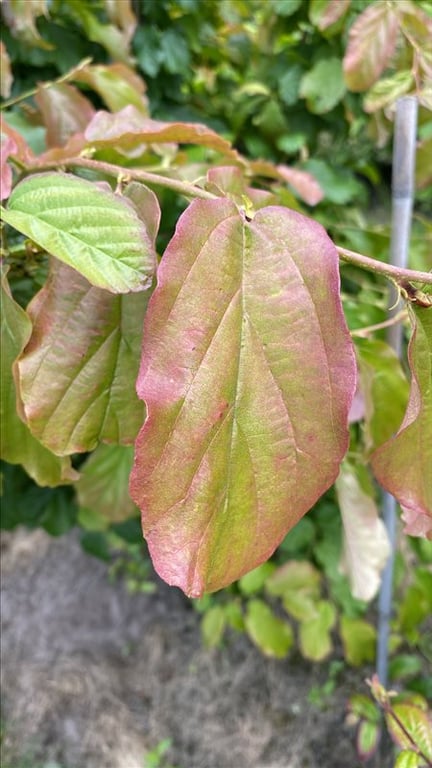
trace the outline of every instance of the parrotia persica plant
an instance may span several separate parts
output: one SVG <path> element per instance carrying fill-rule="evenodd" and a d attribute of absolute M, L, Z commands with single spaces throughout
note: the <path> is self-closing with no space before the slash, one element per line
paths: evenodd
<path fill-rule="evenodd" d="M 243 157 L 224 137 L 201 123 L 157 121 L 149 116 L 144 82 L 128 65 L 83 63 L 56 81 L 39 85 L 27 105 L 28 125 L 45 127 L 45 145 L 38 151 L 7 111 L 2 127 L 2 179 L 4 255 L 2 269 L 2 457 L 19 465 L 42 487 L 73 483 L 84 507 L 110 493 L 109 518 L 117 521 L 141 509 L 143 530 L 155 568 L 164 579 L 193 596 L 220 589 L 267 559 L 295 524 L 335 482 L 345 528 L 345 560 L 356 594 L 368 598 L 388 548 L 374 500 L 373 478 L 399 500 L 407 533 L 432 538 L 432 273 L 396 268 L 334 244 L 322 225 L 303 212 L 323 196 L 318 181 L 304 170 Z M 430 73 L 430 56 L 419 42 L 431 33 L 431 19 L 412 2 L 376 2 L 366 9 L 351 28 L 343 63 L 347 88 L 359 92 L 378 85 L 396 55 L 413 53 L 417 73 L 404 87 L 426 104 L 425 74 Z M 410 389 L 394 352 L 372 333 L 354 336 L 348 331 L 344 302 L 356 303 L 356 290 L 341 292 L 340 263 L 349 271 L 351 283 L 370 275 L 375 285 L 391 281 L 407 304 L 401 315 L 410 331 L 408 354 Z M 12 290 L 26 270 L 35 276 L 34 296 L 24 307 Z M 350 2 L 328 0 L 322 29 L 337 23 Z M 160 227 L 160 217 L 179 210 L 179 197 L 184 203 L 173 234 Z M 4 94 L 10 86 L 7 53 L 3 47 Z"/>

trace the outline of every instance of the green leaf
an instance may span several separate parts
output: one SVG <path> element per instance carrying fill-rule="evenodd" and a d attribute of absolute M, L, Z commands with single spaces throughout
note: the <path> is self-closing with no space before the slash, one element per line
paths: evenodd
<path fill-rule="evenodd" d="M 409 400 L 405 416 L 397 434 L 374 452 L 371 459 L 373 471 L 377 479 L 385 489 L 394 495 L 405 511 L 404 517 L 406 524 L 405 532 L 414 535 L 425 535 L 432 539 L 432 308 L 423 308 L 411 307 L 410 314 L 413 329 L 408 352 L 411 374 L 411 386 Z"/>
<path fill-rule="evenodd" d="M 389 675 L 391 680 L 400 680 L 412 677 L 418 674 L 421 674 L 422 666 L 421 658 L 410 654 L 399 654 L 390 660 L 389 667 Z"/>
<path fill-rule="evenodd" d="M 316 114 L 322 114 L 328 112 L 332 109 L 340 102 L 344 95 L 346 88 L 342 72 L 342 64 L 340 60 L 336 58 L 326 58 L 319 61 L 303 76 L 300 85 L 300 96 L 306 99 L 309 110 Z"/>
<path fill-rule="evenodd" d="M 309 660 L 318 662 L 324 660 L 331 652 L 333 647 L 330 632 L 334 625 L 336 620 L 336 609 L 332 603 L 323 600 L 316 604 L 315 613 L 314 617 L 301 622 L 299 628 L 299 644 L 302 655 Z"/>
<path fill-rule="evenodd" d="M 373 661 L 375 657 L 376 629 L 370 624 L 362 619 L 353 619 L 346 616 L 342 616 L 340 622 L 340 633 L 344 648 L 344 654 L 348 663 L 354 666 L 359 666 L 366 662 Z"/>
<path fill-rule="evenodd" d="M 133 447 L 129 447 L 114 445 L 99 445 L 80 469 L 80 477 L 76 485 L 79 504 L 83 507 L 95 512 L 104 519 L 111 522 L 119 522 L 137 514 L 137 508 L 129 497 L 128 486 L 129 476 L 133 460 Z"/>
<path fill-rule="evenodd" d="M 131 494 L 143 513 L 143 527 L 156 568 L 163 578 L 182 587 L 191 597 L 221 588 L 263 562 L 322 493 L 333 483 L 347 446 L 347 415 L 354 391 L 355 377 L 352 347 L 341 310 L 339 294 L 338 259 L 333 245 L 319 225 L 289 209 L 274 206 L 260 209 L 251 221 L 230 200 L 194 201 L 179 220 L 175 235 L 164 255 L 158 273 L 158 285 L 147 313 L 138 391 L 147 404 L 148 417 L 136 443 L 135 465 L 131 476 Z"/>
<path fill-rule="evenodd" d="M 428 760 L 432 760 L 432 715 L 431 711 L 420 707 L 414 703 L 409 702 L 393 703 L 392 711 L 386 712 L 385 716 L 388 729 L 391 736 L 398 746 L 404 749 L 409 749 L 412 745 L 412 741 L 419 748 Z M 391 716 L 393 712 L 396 717 Z"/>
<path fill-rule="evenodd" d="M 219 605 L 215 605 L 206 610 L 201 623 L 201 632 L 204 643 L 207 648 L 215 647 L 219 645 L 222 639 L 226 625 L 226 618 L 224 608 Z"/>
<path fill-rule="evenodd" d="M 349 710 L 359 718 L 364 719 L 376 724 L 379 724 L 380 720 L 380 711 L 376 703 L 369 697 L 362 694 L 353 694 L 349 700 Z"/>
<path fill-rule="evenodd" d="M 341 464 L 341 470 L 336 482 L 336 489 L 344 530 L 344 546 L 342 560 L 342 571 L 348 574 L 353 596 L 358 599 L 368 601 L 372 600 L 380 586 L 382 572 L 390 555 L 390 546 L 385 525 L 381 519 L 375 502 L 374 493 L 369 477 L 362 466 L 353 466 L 346 461 Z"/>
<path fill-rule="evenodd" d="M 248 602 L 245 620 L 246 630 L 252 640 L 262 652 L 266 656 L 277 658 L 285 658 L 293 644 L 294 640 L 294 636 L 291 626 L 277 617 L 268 605 L 262 601 L 255 599 Z"/>
<path fill-rule="evenodd" d="M 343 63 L 345 79 L 348 88 L 353 91 L 363 91 L 373 85 L 382 73 L 395 51 L 399 21 L 398 12 L 394 5 L 382 0 L 378 0 L 367 7 L 360 15 L 350 29 L 348 44 Z"/>
<path fill-rule="evenodd" d="M 367 450 L 372 450 L 386 441 L 396 432 L 402 421 L 407 406 L 409 386 L 398 357 L 392 348 L 384 342 L 376 339 L 358 340 L 356 347 L 359 365 L 361 390 L 365 404 L 365 437 Z"/>
<path fill-rule="evenodd" d="M 267 580 L 274 570 L 276 566 L 272 563 L 266 562 L 251 571 L 242 577 L 241 578 L 238 583 L 239 588 L 242 593 L 247 596 L 253 594 L 262 590 Z"/>
<path fill-rule="evenodd" d="M 308 561 L 300 561 L 294 560 L 286 563 L 277 569 L 267 581 L 266 586 L 268 593 L 274 596 L 282 596 L 288 592 L 302 592 L 313 597 L 318 597 L 320 593 L 321 573 Z"/>
<path fill-rule="evenodd" d="M 397 755 L 397 756 L 394 768 L 421 768 L 422 764 L 422 759 L 419 755 L 414 752 L 410 750 L 404 750 Z"/>
<path fill-rule="evenodd" d="M 1 419 L 0 442 L 0 453 L 2 458 L 12 464 L 22 464 L 26 471 L 40 486 L 54 486 L 72 481 L 79 476 L 72 468 L 69 458 L 59 458 L 33 437 L 25 423 L 18 417 L 16 390 L 12 369 L 14 362 L 26 345 L 31 335 L 32 327 L 30 317 L 12 298 L 7 280 L 7 268 L 2 267 L 1 286 L 1 366 L 0 413 Z"/>
<path fill-rule="evenodd" d="M 32 335 L 17 364 L 23 411 L 27 422 L 34 436 L 58 455 L 92 450 L 99 441 L 129 444 L 133 441 L 143 418 L 143 408 L 135 393 L 135 381 L 138 370 L 143 320 L 149 296 L 148 292 L 117 296 L 90 285 L 84 277 L 60 262 L 53 261 L 50 275 L 46 284 L 29 305 L 28 312 L 34 327 Z"/>
<path fill-rule="evenodd" d="M 85 83 L 98 93 L 111 112 L 116 112 L 131 104 L 144 115 L 148 115 L 148 103 L 145 94 L 145 84 L 137 73 L 122 63 L 107 65 L 89 65 L 78 70 L 74 76 L 74 81 Z"/>
<path fill-rule="evenodd" d="M 380 728 L 379 724 L 365 720 L 360 722 L 357 733 L 356 744 L 358 754 L 361 760 L 367 760 L 375 754 L 379 743 L 380 732 Z"/>
<path fill-rule="evenodd" d="M 388 78 L 380 79 L 368 92 L 364 100 L 364 107 L 365 111 L 371 113 L 388 105 L 395 104 L 398 98 L 408 93 L 414 84 L 414 76 L 411 70 L 404 70 L 396 73 L 392 76 Z"/>
<path fill-rule="evenodd" d="M 155 256 L 148 234 L 132 206 L 124 198 L 94 184 L 69 174 L 57 173 L 45 173 L 34 175 L 19 183 L 13 191 L 6 210 L 2 209 L 2 215 L 5 221 L 23 234 L 30 238 L 49 253 L 78 271 L 93 285 L 117 293 L 124 293 L 140 291 L 149 287 L 155 268 Z"/>

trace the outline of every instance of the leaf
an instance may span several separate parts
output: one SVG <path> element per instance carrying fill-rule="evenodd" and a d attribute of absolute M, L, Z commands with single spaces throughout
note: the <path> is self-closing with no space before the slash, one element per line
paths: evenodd
<path fill-rule="evenodd" d="M 2 15 L 13 35 L 32 46 L 37 46 L 44 49 L 53 49 L 51 45 L 42 39 L 35 25 L 35 21 L 39 16 L 48 14 L 48 9 L 46 0 L 32 0 L 32 3 L 27 0 L 9 0 L 9 3 L 2 3 Z"/>
<path fill-rule="evenodd" d="M 85 129 L 95 112 L 91 102 L 80 93 L 74 86 L 64 83 L 57 83 L 46 87 L 39 87 L 34 98 L 43 118 L 43 122 L 47 129 L 46 136 L 47 147 L 56 147 L 63 146 L 72 135 Z"/>
<path fill-rule="evenodd" d="M 1 295 L 1 390 L 0 411 L 2 428 L 0 432 L 1 444 L 1 458 L 12 464 L 21 464 L 29 475 L 41 486 L 54 486 L 76 480 L 78 475 L 72 468 L 69 458 L 60 459 L 45 448 L 32 436 L 28 428 L 19 417 L 17 413 L 16 392 L 12 371 L 12 365 L 21 352 L 30 337 L 32 328 L 29 316 L 12 298 L 7 280 L 7 269 L 2 268 Z"/>
<path fill-rule="evenodd" d="M 89 65 L 79 70 L 74 77 L 74 81 L 85 83 L 99 94 L 105 103 L 112 112 L 116 112 L 131 104 L 140 114 L 148 115 L 148 102 L 145 96 L 145 84 L 137 73 L 123 63 L 117 63 L 109 65 Z"/>
<path fill-rule="evenodd" d="M 261 591 L 264 587 L 268 578 L 274 571 L 276 566 L 272 563 L 266 562 L 246 574 L 239 580 L 238 585 L 240 590 L 244 595 L 248 596 L 257 592 Z"/>
<path fill-rule="evenodd" d="M 1 137 L 0 184 L 0 199 L 2 200 L 8 198 L 11 192 L 13 180 L 12 169 L 7 161 L 9 156 L 17 154 L 17 146 L 14 140 L 2 132 Z"/>
<path fill-rule="evenodd" d="M 343 67 L 346 85 L 351 91 L 360 92 L 366 90 L 376 82 L 392 57 L 395 50 L 399 23 L 397 9 L 385 0 L 377 0 L 362 12 L 350 29 L 348 43 L 343 62 Z"/>
<path fill-rule="evenodd" d="M 264 207 L 250 221 L 230 200 L 221 200 L 193 202 L 179 220 L 176 232 L 159 267 L 158 284 L 147 313 L 142 358 L 137 390 L 146 403 L 149 415 L 136 443 L 136 457 L 131 479 L 131 494 L 142 511 L 143 527 L 158 574 L 193 596 L 221 588 L 263 562 L 335 478 L 347 445 L 347 417 L 355 386 L 355 368 L 352 347 L 341 310 L 336 250 L 320 225 L 286 208 Z"/>
<path fill-rule="evenodd" d="M 328 58 L 319 60 L 310 70 L 303 75 L 300 85 L 300 96 L 306 100 L 309 109 L 312 113 L 319 114 L 327 113 L 339 103 L 345 94 L 346 88 L 343 77 L 341 61 L 335 57 Z"/>
<path fill-rule="evenodd" d="M 124 198 L 83 179 L 64 173 L 43 173 L 34 175 L 18 184 L 10 197 L 7 210 L 2 209 L 2 216 L 6 222 L 35 242 L 49 253 L 80 272 L 93 285 L 115 293 L 127 293 L 131 291 L 140 291 L 150 286 L 155 266 L 155 256 L 148 235 L 133 207 Z"/>
<path fill-rule="evenodd" d="M 136 514 L 137 510 L 129 495 L 128 488 L 129 476 L 133 460 L 133 447 L 101 444 L 92 453 L 80 469 L 80 478 L 75 485 L 80 506 L 93 512 L 110 522 L 120 522 Z"/>
<path fill-rule="evenodd" d="M 346 661 L 353 666 L 359 666 L 363 663 L 373 661 L 375 657 L 376 631 L 374 627 L 364 620 L 351 618 L 342 614 L 340 621 L 340 633 L 343 644 Z"/>
<path fill-rule="evenodd" d="M 277 170 L 281 178 L 289 183 L 301 199 L 305 201 L 308 205 L 313 206 L 319 203 L 324 198 L 324 193 L 318 182 L 311 173 L 295 168 L 291 168 L 285 165 L 278 165 Z"/>
<path fill-rule="evenodd" d="M 397 745 L 404 749 L 409 749 L 412 745 L 412 741 L 417 745 L 428 760 L 432 760 L 432 719 L 431 712 L 423 709 L 413 703 L 396 702 L 392 707 L 393 713 L 403 726 L 403 730 L 393 715 L 391 711 L 385 713 L 386 722 L 390 735 Z"/>
<path fill-rule="evenodd" d="M 408 405 L 404 419 L 397 433 L 374 452 L 371 458 L 373 471 L 379 483 L 394 496 L 405 509 L 416 514 L 432 516 L 432 308 L 422 308 L 410 307 L 410 317 L 413 329 L 408 351 L 408 356 L 411 373 L 411 386 Z"/>
<path fill-rule="evenodd" d="M 207 648 L 215 647 L 219 645 L 222 639 L 226 626 L 226 618 L 224 608 L 219 605 L 215 605 L 206 610 L 201 623 L 201 631 L 204 643 Z"/>
<path fill-rule="evenodd" d="M 390 544 L 385 526 L 379 515 L 370 481 L 366 478 L 367 484 L 361 481 L 361 466 L 355 468 L 346 461 L 342 463 L 340 474 L 336 482 L 336 489 L 344 530 L 344 546 L 342 560 L 342 571 L 348 574 L 353 596 L 359 600 L 371 601 L 380 587 L 381 575 L 390 554 Z"/>
<path fill-rule="evenodd" d="M 132 9 L 130 0 L 105 0 L 105 7 L 109 18 L 115 26 L 116 26 L 121 30 L 126 41 L 130 42 L 133 36 L 137 26 L 137 20 Z"/>
<path fill-rule="evenodd" d="M 318 598 L 320 594 L 321 573 L 308 561 L 292 560 L 279 567 L 268 579 L 266 583 L 266 588 L 269 594 L 276 596 L 282 596 L 289 592 L 308 594 L 314 597 Z"/>
<path fill-rule="evenodd" d="M 257 599 L 249 600 L 245 621 L 246 630 L 251 639 L 264 655 L 275 658 L 285 658 L 293 644 L 294 640 L 294 636 L 291 626 L 277 617 L 266 603 Z"/>
<path fill-rule="evenodd" d="M 24 416 L 33 434 L 56 454 L 61 455 L 92 450 L 100 440 L 117 443 L 132 443 L 143 419 L 143 408 L 135 393 L 135 381 L 138 369 L 143 320 L 148 299 L 147 292 L 122 296 L 117 296 L 92 286 L 77 272 L 59 262 L 54 261 L 46 284 L 29 305 L 28 312 L 34 326 L 32 335 L 18 363 L 21 396 Z"/>
<path fill-rule="evenodd" d="M 3 99 L 6 99 L 10 96 L 13 80 L 9 56 L 5 44 L 0 40 L 0 94 Z"/>
<path fill-rule="evenodd" d="M 396 432 L 402 421 L 408 401 L 409 385 L 397 354 L 387 343 L 377 339 L 357 340 L 356 348 L 360 372 L 360 387 L 363 395 L 365 408 L 365 420 L 364 433 L 367 452 L 371 451 L 390 438 Z"/>
<path fill-rule="evenodd" d="M 320 30 L 324 30 L 336 23 L 346 12 L 348 9 L 350 4 L 350 0 L 311 0 L 309 7 L 309 17 L 312 23 L 317 26 Z"/>
<path fill-rule="evenodd" d="M 410 750 L 404 750 L 397 755 L 397 756 L 394 768 L 421 768 L 422 762 L 421 757 L 414 752 Z"/>
<path fill-rule="evenodd" d="M 370 113 L 389 105 L 395 105 L 398 98 L 408 93 L 412 88 L 414 84 L 414 77 L 411 70 L 402 70 L 387 78 L 381 79 L 369 90 L 364 100 L 364 111 Z"/>
<path fill-rule="evenodd" d="M 115 146 L 130 148 L 143 143 L 147 144 L 156 142 L 161 143 L 174 142 L 180 144 L 195 144 L 208 147 L 224 154 L 230 154 L 237 157 L 229 142 L 203 124 L 174 122 L 170 123 L 153 120 L 145 117 L 132 106 L 127 106 L 119 112 L 112 114 L 102 111 L 97 112 L 85 132 L 87 141 L 96 147 Z"/>
<path fill-rule="evenodd" d="M 329 656 L 332 650 L 332 643 L 330 632 L 334 625 L 336 620 L 336 610 L 334 605 L 328 601 L 322 600 L 316 606 L 315 616 L 300 623 L 299 630 L 299 644 L 302 655 L 309 660 L 317 662 L 322 661 Z"/>
<path fill-rule="evenodd" d="M 378 747 L 380 736 L 380 728 L 379 724 L 365 720 L 363 720 L 359 725 L 357 733 L 356 744 L 358 754 L 361 760 L 368 760 L 375 754 Z"/>

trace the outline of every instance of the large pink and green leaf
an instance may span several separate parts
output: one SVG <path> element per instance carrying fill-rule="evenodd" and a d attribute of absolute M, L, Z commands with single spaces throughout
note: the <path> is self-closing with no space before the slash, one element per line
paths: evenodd
<path fill-rule="evenodd" d="M 418 533 L 419 517 L 423 524 L 422 534 L 432 538 L 432 308 L 413 307 L 409 310 L 413 329 L 408 355 L 412 378 L 409 400 L 405 416 L 397 434 L 377 449 L 372 456 L 372 465 L 375 476 L 384 488 L 394 495 L 404 509 L 408 522 L 406 533 Z"/>
<path fill-rule="evenodd" d="M 14 228 L 31 239 L 53 256 L 77 270 L 94 286 L 118 293 L 143 290 L 150 286 L 155 267 L 154 249 L 149 236 L 133 205 L 125 198 L 90 182 L 70 174 L 56 173 L 41 173 L 32 176 L 19 183 L 10 196 L 7 209 L 1 209 L 3 219 Z"/>
<path fill-rule="evenodd" d="M 0 357 L 1 365 L 0 414 L 1 420 L 0 443 L 0 457 L 12 464 L 21 464 L 32 478 L 41 486 L 54 486 L 72 481 L 79 476 L 72 468 L 69 458 L 58 458 L 36 440 L 18 415 L 16 390 L 12 369 L 14 362 L 30 338 L 32 327 L 29 315 L 13 300 L 7 280 L 7 269 L 2 267 L 1 284 L 1 345 L 2 353 Z"/>
<path fill-rule="evenodd" d="M 119 297 L 94 287 L 79 273 L 60 262 L 53 261 L 51 272 L 46 284 L 29 305 L 28 312 L 33 324 L 33 333 L 18 362 L 19 380 L 23 415 L 33 434 L 46 446 L 59 455 L 92 450 L 99 441 L 127 444 L 133 442 L 143 418 L 143 408 L 135 393 L 135 381 L 138 370 L 143 320 L 148 300 L 148 291 Z"/>
<path fill-rule="evenodd" d="M 156 567 L 161 576 L 193 596 L 221 588 L 267 559 L 288 532 L 333 482 L 348 444 L 347 417 L 355 386 L 355 362 L 339 299 L 338 257 L 334 247 L 321 226 L 295 212 L 279 207 L 262 208 L 251 221 L 230 200 L 196 201 L 185 211 L 159 268 L 158 283 L 146 316 L 141 367 L 137 385 L 139 396 L 147 403 L 148 417 L 136 443 L 135 462 L 131 477 L 131 494 L 142 511 L 143 528 Z"/>

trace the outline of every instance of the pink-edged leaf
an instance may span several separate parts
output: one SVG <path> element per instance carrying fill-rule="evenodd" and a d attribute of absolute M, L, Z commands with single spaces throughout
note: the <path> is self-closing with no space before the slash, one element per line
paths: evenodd
<path fill-rule="evenodd" d="M 390 546 L 385 526 L 379 515 L 370 481 L 361 467 L 355 468 L 344 460 L 336 485 L 336 491 L 343 523 L 344 537 L 343 554 L 341 568 L 348 575 L 353 596 L 359 600 L 371 601 L 379 589 L 381 573 L 390 554 Z"/>
<path fill-rule="evenodd" d="M 158 199 L 154 192 L 144 185 L 135 181 L 128 184 L 125 188 L 123 193 L 126 198 L 132 202 L 139 217 L 144 224 L 148 235 L 152 243 L 154 250 L 160 223 L 161 213 Z"/>
<path fill-rule="evenodd" d="M 363 11 L 350 29 L 348 45 L 343 62 L 344 76 L 348 88 L 353 91 L 364 91 L 375 83 L 389 62 L 395 50 L 399 23 L 398 12 L 394 5 L 384 0 L 377 0 Z"/>
<path fill-rule="evenodd" d="M 3 200 L 8 198 L 11 192 L 13 180 L 12 169 L 7 161 L 9 156 L 17 154 L 18 149 L 14 139 L 7 135 L 2 133 L 1 136 L 1 148 L 0 171 L 0 199 Z"/>
<path fill-rule="evenodd" d="M 323 199 L 324 193 L 315 177 L 309 172 L 294 168 L 281 164 L 277 166 L 268 161 L 257 160 L 249 162 L 249 168 L 255 175 L 283 181 L 289 184 L 295 191 L 299 198 L 303 200 L 310 205 L 315 205 Z"/>
<path fill-rule="evenodd" d="M 10 126 L 9 125 L 3 115 L 0 115 L 0 129 L 2 134 L 11 138 L 16 146 L 16 151 L 10 154 L 16 155 L 18 159 L 22 161 L 25 164 L 31 164 L 35 157 L 32 151 L 21 134 Z"/>
<path fill-rule="evenodd" d="M 408 406 L 402 423 L 397 434 L 377 449 L 371 457 L 373 471 L 377 479 L 386 490 L 393 494 L 402 506 L 413 513 L 432 517 L 432 308 L 420 308 L 413 306 L 410 310 L 410 317 L 413 329 L 408 352 L 411 375 L 411 385 Z"/>
<path fill-rule="evenodd" d="M 237 155 L 231 147 L 230 143 L 205 125 L 193 123 L 182 123 L 178 122 L 170 123 L 153 120 L 145 117 L 133 106 L 128 106 L 114 114 L 103 111 L 98 111 L 85 131 L 85 135 L 88 142 L 96 147 L 117 146 L 130 148 L 140 144 L 173 142 L 177 144 L 195 144 L 208 147 L 225 154 Z"/>
<path fill-rule="evenodd" d="M 17 411 L 17 394 L 13 374 L 13 364 L 30 338 L 32 327 L 29 315 L 13 300 L 7 280 L 7 268 L 1 267 L 1 348 L 2 352 L 0 357 L 1 367 L 0 412 L 1 419 L 0 442 L 0 457 L 11 464 L 21 464 L 27 472 L 40 486 L 54 486 L 75 480 L 79 476 L 73 469 L 69 458 L 60 458 L 54 455 L 34 438 L 27 427 L 19 417 Z"/>
<path fill-rule="evenodd" d="M 116 112 L 129 105 L 133 105 L 138 112 L 144 115 L 148 115 L 148 102 L 145 95 L 146 87 L 144 82 L 135 71 L 123 63 L 118 62 L 110 65 L 88 65 L 79 69 L 74 76 L 74 81 L 84 83 L 97 92 L 111 111 Z"/>
<path fill-rule="evenodd" d="M 13 79 L 11 69 L 9 56 L 6 47 L 2 41 L 0 41 L 0 96 L 5 99 L 9 97 L 10 95 Z"/>
<path fill-rule="evenodd" d="M 159 266 L 158 283 L 146 316 L 141 367 L 136 389 L 147 405 L 148 417 L 138 438 L 130 493 L 142 511 L 143 528 L 156 568 L 163 578 L 194 596 L 223 587 L 267 559 L 287 533 L 335 479 L 348 442 L 347 416 L 355 388 L 355 361 L 340 302 L 337 251 L 320 225 L 291 210 L 275 206 L 260 209 L 251 221 L 230 200 L 194 201 L 178 221 L 177 230 Z"/>
<path fill-rule="evenodd" d="M 432 517 L 429 515 L 415 510 L 402 507 L 402 513 L 401 517 L 405 525 L 404 532 L 405 534 L 417 537 L 421 537 L 432 540 Z"/>
<path fill-rule="evenodd" d="M 39 87 L 35 96 L 35 101 L 42 115 L 44 124 L 47 128 L 46 135 L 47 148 L 63 146 L 72 135 L 84 131 L 96 111 L 89 100 L 74 86 L 64 83 L 56 83 L 47 88 L 43 86 Z"/>
<path fill-rule="evenodd" d="M 313 206 L 317 205 L 324 197 L 324 193 L 318 182 L 311 173 L 298 169 L 288 167 L 284 165 L 278 165 L 277 169 L 281 178 L 289 183 L 301 199 L 305 201 L 308 205 Z"/>
<path fill-rule="evenodd" d="M 311 0 L 309 12 L 309 16 L 313 24 L 317 26 L 320 30 L 324 30 L 336 23 L 346 12 L 350 5 L 351 0 Z"/>
<path fill-rule="evenodd" d="M 121 30 L 126 41 L 130 42 L 134 34 L 137 24 L 137 20 L 133 12 L 131 5 L 131 0 L 105 0 L 105 7 L 110 20 Z"/>
<path fill-rule="evenodd" d="M 148 299 L 148 291 L 119 297 L 94 287 L 80 274 L 62 263 L 53 260 L 50 276 L 46 284 L 29 305 L 28 312 L 34 326 L 32 335 L 18 363 L 19 376 L 23 415 L 33 434 L 54 453 L 62 455 L 91 450 L 101 441 L 127 444 L 133 442 L 143 418 L 143 408 L 135 393 L 134 384 L 138 370 L 143 320 Z"/>

